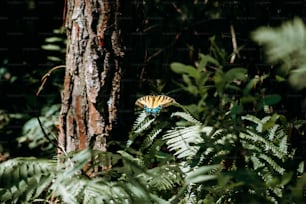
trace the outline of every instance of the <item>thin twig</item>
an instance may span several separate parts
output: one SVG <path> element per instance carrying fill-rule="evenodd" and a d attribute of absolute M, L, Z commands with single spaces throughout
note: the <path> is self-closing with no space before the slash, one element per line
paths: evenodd
<path fill-rule="evenodd" d="M 160 24 L 156 24 L 151 26 L 150 26 L 146 28 L 144 28 L 143 33 L 150 31 L 152 29 L 157 28 L 155 27 L 160 27 Z"/>
<path fill-rule="evenodd" d="M 51 69 L 45 74 L 43 76 L 41 79 L 42 82 L 37 92 L 36 91 L 36 96 L 38 96 L 42 90 L 44 86 L 45 82 L 46 84 L 47 79 L 54 70 L 61 68 L 65 68 L 67 66 L 63 65 L 58 65 L 60 66 L 56 66 Z"/>
<path fill-rule="evenodd" d="M 147 63 L 153 59 L 154 58 L 161 54 L 162 52 L 168 49 L 174 45 L 180 37 L 181 35 L 181 33 L 177 33 L 174 40 L 172 42 L 171 41 L 169 45 L 165 47 L 160 49 L 154 53 L 150 56 L 145 59 L 145 63 Z"/>
<path fill-rule="evenodd" d="M 231 24 L 230 27 L 230 31 L 232 39 L 233 51 L 233 52 L 230 59 L 230 64 L 233 64 L 235 60 L 237 54 L 239 56 L 237 45 L 236 35 L 235 32 L 233 24 Z"/>
<path fill-rule="evenodd" d="M 65 154 L 66 154 L 66 152 L 63 147 L 59 146 L 56 141 L 55 143 L 54 140 L 51 139 L 48 135 L 44 128 L 42 123 L 38 116 L 36 117 L 42 132 L 45 138 L 59 149 Z"/>

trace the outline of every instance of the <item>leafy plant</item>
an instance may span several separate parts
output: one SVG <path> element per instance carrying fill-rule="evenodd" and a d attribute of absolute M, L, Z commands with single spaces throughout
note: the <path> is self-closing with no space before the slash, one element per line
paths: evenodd
<path fill-rule="evenodd" d="M 304 79 L 306 72 L 306 28 L 301 18 L 295 18 L 291 21 L 285 22 L 281 26 L 277 28 L 267 27 L 262 27 L 253 32 L 252 36 L 254 40 L 258 43 L 263 46 L 269 62 L 276 65 L 280 64 L 282 73 L 279 75 L 285 77 L 289 76 L 289 81 L 291 85 L 297 89 L 301 89 L 306 87 Z"/>
<path fill-rule="evenodd" d="M 230 194 L 217 194 L 216 188 L 220 188 L 219 184 L 215 184 L 215 188 L 209 188 L 204 186 L 192 185 L 192 192 L 197 192 L 199 188 L 203 190 L 202 188 L 206 189 L 206 193 L 202 192 L 201 198 L 198 202 L 213 198 L 216 203 L 219 198 L 229 199 L 231 193 L 244 191 L 248 188 L 249 196 L 243 195 L 244 199 L 251 199 L 253 195 L 252 191 L 258 190 L 256 186 L 260 185 L 261 190 L 258 196 L 263 200 L 272 202 L 280 199 L 283 195 L 284 186 L 291 178 L 291 174 L 286 174 L 286 162 L 293 158 L 294 151 L 288 149 L 287 142 L 287 136 L 284 129 L 277 123 L 279 116 L 275 115 L 260 120 L 254 116 L 248 115 L 242 117 L 242 120 L 251 124 L 243 127 L 236 127 L 236 129 L 230 127 L 216 128 L 204 125 L 187 114 L 176 112 L 171 117 L 179 117 L 189 123 L 181 123 L 171 130 L 167 131 L 163 138 L 166 142 L 169 148 L 177 157 L 189 163 L 190 168 L 204 168 L 208 165 L 222 164 L 224 173 L 216 178 L 227 177 L 228 185 L 234 185 L 233 187 L 221 186 L 225 190 Z M 241 177 L 242 172 L 249 174 L 255 180 L 251 181 L 249 177 Z M 236 202 L 241 202 L 241 200 L 236 200 Z M 274 180 L 278 177 L 278 181 Z"/>
<path fill-rule="evenodd" d="M 39 149 L 47 154 L 55 155 L 56 138 L 57 132 L 58 114 L 61 106 L 57 104 L 50 107 L 45 107 L 42 111 L 42 115 L 38 118 L 32 118 L 25 123 L 22 130 L 22 136 L 17 138 L 17 142 L 21 145 L 26 143 L 30 149 Z"/>
<path fill-rule="evenodd" d="M 0 201 L 9 203 L 52 202 L 73 204 L 80 203 L 139 203 L 143 202 L 154 203 L 165 203 L 167 202 L 156 194 L 157 191 L 167 191 L 182 180 L 179 169 L 174 165 L 166 165 L 154 168 L 147 171 L 140 160 L 125 152 L 121 151 L 116 154 L 107 153 L 85 149 L 85 150 L 65 156 L 63 163 L 59 164 L 55 160 L 51 160 L 32 158 L 17 158 L 9 160 L 0 164 L 0 176 L 1 180 L 0 185 Z M 95 168 L 100 168 L 102 163 L 106 168 L 97 175 L 92 173 Z"/>
<path fill-rule="evenodd" d="M 175 62 L 170 65 L 172 71 L 181 76 L 181 81 L 176 82 L 178 97 L 182 94 L 186 99 L 172 107 L 168 107 L 155 116 L 148 115 L 143 111 L 137 117 L 125 149 L 116 153 L 104 152 L 88 149 L 63 155 L 57 159 L 17 158 L 9 160 L 0 164 L 0 201 L 8 203 L 52 202 L 57 203 L 213 203 L 303 203 L 305 198 L 303 194 L 306 184 L 304 163 L 305 157 L 304 145 L 305 120 L 293 121 L 294 125 L 288 122 L 286 117 L 273 108 L 283 101 L 280 93 L 274 92 L 266 87 L 265 82 L 273 78 L 272 73 L 252 76 L 246 68 L 239 66 L 230 68 L 223 65 L 227 58 L 224 50 L 218 48 L 212 39 L 213 48 L 210 55 L 200 54 L 195 66 Z M 303 61 L 299 54 L 296 59 L 285 58 L 295 52 L 302 53 L 302 45 L 295 49 L 286 47 L 282 54 L 277 53 L 275 49 L 281 41 L 278 35 L 288 36 L 293 43 L 294 34 L 286 29 L 298 29 L 302 40 L 301 23 L 297 21 L 292 24 L 288 24 L 276 32 L 272 29 L 258 31 L 258 40 L 270 46 L 272 59 L 271 63 L 286 63 L 278 60 L 296 60 L 286 67 L 292 72 L 301 68 L 297 65 Z M 31 147 L 41 147 L 49 141 L 45 136 L 51 134 L 58 107 L 54 106 L 40 118 L 47 134 L 42 131 L 42 126 L 36 121 L 30 120 L 24 128 L 24 135 L 19 138 L 20 142 L 30 141 Z M 299 133 L 293 134 L 293 129 Z M 48 146 L 47 150 L 54 148 Z"/>
<path fill-rule="evenodd" d="M 53 36 L 45 39 L 45 43 L 41 46 L 44 51 L 45 49 L 48 53 L 47 59 L 51 62 L 56 63 L 63 63 L 64 61 L 66 50 L 66 42 L 65 33 L 63 28 L 58 28 L 60 29 L 54 29 L 53 32 Z"/>
<path fill-rule="evenodd" d="M 28 203 L 31 201 L 33 201 L 41 195 L 42 195 L 46 188 L 52 183 L 52 179 L 54 178 L 56 169 L 56 160 L 51 160 L 39 159 L 32 157 L 27 158 L 19 158 L 11 159 L 0 164 L 0 176 L 1 180 L 0 185 L 0 201 L 8 203 Z"/>

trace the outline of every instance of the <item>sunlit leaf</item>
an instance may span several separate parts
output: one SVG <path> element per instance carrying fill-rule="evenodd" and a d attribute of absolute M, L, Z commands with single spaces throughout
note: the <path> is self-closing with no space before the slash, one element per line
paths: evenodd
<path fill-rule="evenodd" d="M 220 169 L 221 166 L 219 165 L 212 165 L 208 166 L 203 166 L 199 168 L 194 170 L 187 174 L 186 181 L 190 183 L 200 183 L 214 179 L 218 178 L 217 177 L 216 175 L 210 175 L 209 173 L 214 170 L 215 171 L 216 169 Z"/>
<path fill-rule="evenodd" d="M 197 78 L 198 76 L 198 72 L 193 66 L 182 64 L 183 63 L 174 62 L 173 64 L 172 62 L 170 66 L 172 71 L 179 74 L 186 74 L 194 78 Z"/>
<path fill-rule="evenodd" d="M 46 50 L 55 51 L 60 51 L 62 48 L 58 45 L 52 44 L 48 44 L 46 45 L 42 45 L 42 49 Z"/>
<path fill-rule="evenodd" d="M 226 81 L 231 82 L 235 80 L 244 80 L 246 79 L 247 69 L 243 68 L 233 68 L 229 70 L 225 73 L 224 78 Z"/>

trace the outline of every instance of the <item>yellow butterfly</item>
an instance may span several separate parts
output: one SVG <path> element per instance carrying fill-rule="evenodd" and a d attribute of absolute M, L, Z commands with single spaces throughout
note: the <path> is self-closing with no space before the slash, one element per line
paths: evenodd
<path fill-rule="evenodd" d="M 135 104 L 143 108 L 144 108 L 145 112 L 149 114 L 153 114 L 155 115 L 164 107 L 168 106 L 173 103 L 175 103 L 175 101 L 173 98 L 163 95 L 155 95 L 157 96 L 152 95 L 148 95 L 140 98 L 135 102 Z"/>

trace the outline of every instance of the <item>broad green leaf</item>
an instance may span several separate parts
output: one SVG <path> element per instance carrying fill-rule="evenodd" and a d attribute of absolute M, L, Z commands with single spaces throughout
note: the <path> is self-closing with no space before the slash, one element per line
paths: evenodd
<path fill-rule="evenodd" d="M 183 80 L 186 84 L 188 86 L 193 86 L 193 85 L 192 81 L 188 75 L 184 74 L 182 76 Z"/>
<path fill-rule="evenodd" d="M 237 92 L 240 92 L 241 88 L 237 85 L 233 84 L 228 84 L 224 87 L 229 90 L 233 90 Z"/>
<path fill-rule="evenodd" d="M 279 75 L 276 75 L 275 78 L 278 82 L 282 82 L 286 80 L 285 78 Z"/>
<path fill-rule="evenodd" d="M 215 175 L 198 175 L 198 176 L 191 178 L 187 178 L 190 184 L 191 183 L 201 183 L 212 180 L 217 179 L 217 176 Z"/>
<path fill-rule="evenodd" d="M 216 88 L 220 95 L 221 94 L 224 92 L 225 81 L 224 80 L 224 73 L 220 71 L 219 71 L 215 73 L 214 77 L 214 81 Z"/>
<path fill-rule="evenodd" d="M 193 95 L 196 96 L 198 95 L 198 87 L 195 86 L 192 81 L 188 75 L 183 74 L 182 76 L 183 80 L 186 84 L 187 85 L 184 89 L 186 90 Z"/>
<path fill-rule="evenodd" d="M 209 55 L 199 54 L 200 60 L 199 64 L 199 68 L 203 69 L 204 68 L 205 68 L 208 63 L 210 63 L 219 67 L 220 65 L 218 61 Z"/>
<path fill-rule="evenodd" d="M 256 99 L 256 97 L 252 96 L 245 96 L 240 98 L 240 103 L 242 104 L 253 103 Z"/>
<path fill-rule="evenodd" d="M 272 95 L 268 95 L 264 96 L 263 101 L 266 105 L 273 105 L 278 103 L 279 101 L 280 103 L 281 97 L 281 96 L 277 94 L 270 94 Z"/>
<path fill-rule="evenodd" d="M 262 76 L 251 79 L 246 86 L 243 91 L 244 95 L 248 95 L 252 89 L 256 88 L 256 87 L 258 83 L 263 81 L 268 77 L 270 76 L 267 74 L 264 75 L 262 75 Z"/>
<path fill-rule="evenodd" d="M 233 109 L 232 107 L 230 112 L 231 112 L 232 117 L 234 117 L 238 114 L 243 110 L 243 106 L 240 104 L 236 104 L 237 105 L 233 106 Z"/>
<path fill-rule="evenodd" d="M 293 176 L 293 173 L 291 172 L 287 173 L 286 173 L 282 176 L 280 186 L 284 186 L 288 184 L 291 180 Z"/>
<path fill-rule="evenodd" d="M 264 131 L 268 130 L 274 126 L 276 122 L 279 118 L 279 115 L 277 114 L 273 114 L 269 119 L 268 121 L 263 124 L 262 132 L 263 131 Z"/>
<path fill-rule="evenodd" d="M 247 69 L 243 68 L 233 68 L 229 70 L 225 73 L 224 78 L 227 82 L 231 82 L 235 80 L 245 80 L 247 76 L 246 75 L 247 73 Z"/>
<path fill-rule="evenodd" d="M 171 63 L 170 66 L 172 71 L 178 74 L 186 74 L 194 78 L 197 78 L 198 76 L 198 71 L 193 66 L 182 64 L 183 63 L 173 62 L 175 63 Z"/>
<path fill-rule="evenodd" d="M 273 105 L 274 105 L 280 102 L 281 100 L 281 96 L 277 94 L 270 94 L 272 95 L 267 95 L 262 98 L 259 103 L 258 108 L 261 109 L 266 105 L 270 106 Z"/>

